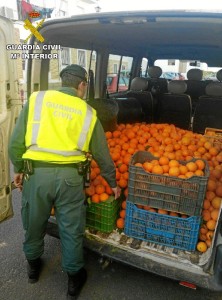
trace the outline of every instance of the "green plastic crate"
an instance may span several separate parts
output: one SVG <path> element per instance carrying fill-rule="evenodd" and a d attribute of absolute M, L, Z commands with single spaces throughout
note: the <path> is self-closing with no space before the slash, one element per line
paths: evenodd
<path fill-rule="evenodd" d="M 119 215 L 119 213 L 121 205 L 121 200 L 119 199 L 115 200 L 114 196 L 110 196 L 109 199 L 104 202 L 99 203 L 95 203 L 91 202 L 88 206 L 86 212 L 86 227 L 92 228 L 102 232 L 112 232 L 116 227 L 116 221 Z"/>

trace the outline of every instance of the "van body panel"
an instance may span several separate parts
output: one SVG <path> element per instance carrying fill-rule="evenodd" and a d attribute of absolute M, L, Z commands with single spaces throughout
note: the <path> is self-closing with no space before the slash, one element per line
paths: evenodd
<path fill-rule="evenodd" d="M 17 72 L 16 61 L 13 57 L 15 51 L 8 50 L 7 45 L 15 44 L 13 23 L 8 18 L 0 17 L 0 56 L 0 64 L 1 68 L 0 77 L 0 222 L 8 218 L 13 216 L 13 212 L 11 194 L 11 190 L 10 167 L 8 153 L 8 144 L 10 135 L 15 124 L 16 117 L 18 116 L 22 103 L 19 94 L 19 85 Z"/>

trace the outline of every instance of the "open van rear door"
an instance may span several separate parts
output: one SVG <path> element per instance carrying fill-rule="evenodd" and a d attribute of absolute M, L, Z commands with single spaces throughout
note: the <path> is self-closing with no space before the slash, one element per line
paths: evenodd
<path fill-rule="evenodd" d="M 10 166 L 8 154 L 8 142 L 17 117 L 22 105 L 21 99 L 19 97 L 19 85 L 17 68 L 18 60 L 12 58 L 13 51 L 7 49 L 10 45 L 15 44 L 15 31 L 13 24 L 9 19 L 0 16 L 0 64 L 1 68 L 0 75 L 0 222 L 14 215 L 13 214 L 11 195 L 11 189 Z"/>

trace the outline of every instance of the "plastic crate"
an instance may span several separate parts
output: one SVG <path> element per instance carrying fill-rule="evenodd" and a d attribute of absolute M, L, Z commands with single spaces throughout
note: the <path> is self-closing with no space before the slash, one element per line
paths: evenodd
<path fill-rule="evenodd" d="M 146 161 L 150 161 L 157 158 L 150 153 L 145 151 L 138 151 L 133 156 L 131 160 L 129 170 L 128 193 L 128 200 L 133 203 L 177 212 L 182 214 L 186 214 L 190 216 L 199 216 L 202 210 L 202 206 L 206 191 L 207 183 L 209 175 L 209 168 L 208 163 L 204 161 L 206 166 L 204 172 L 204 176 L 196 176 L 186 179 L 163 175 L 154 174 L 147 172 L 141 167 L 134 166 L 136 162 L 142 163 Z M 189 161 L 178 161 L 182 164 L 186 164 Z M 197 159 L 193 159 L 190 161 L 194 161 Z"/>
<path fill-rule="evenodd" d="M 127 236 L 146 241 L 152 242 L 163 245 L 184 250 L 191 251 L 195 250 L 199 234 L 199 230 L 201 219 L 201 217 L 197 217 L 195 216 L 187 218 L 182 218 L 150 212 L 146 210 L 140 209 L 134 204 L 128 201 L 127 200 L 126 215 L 124 232 Z"/>
<path fill-rule="evenodd" d="M 119 199 L 115 200 L 114 196 L 110 196 L 109 199 L 104 202 L 98 203 L 91 203 L 87 206 L 86 213 L 86 227 L 92 228 L 98 230 L 102 232 L 112 232 L 116 227 L 116 223 L 121 205 L 121 200 Z"/>
<path fill-rule="evenodd" d="M 222 129 L 211 128 L 207 127 L 205 130 L 205 132 L 204 136 L 208 141 L 212 143 L 212 145 L 218 147 L 222 148 Z"/>

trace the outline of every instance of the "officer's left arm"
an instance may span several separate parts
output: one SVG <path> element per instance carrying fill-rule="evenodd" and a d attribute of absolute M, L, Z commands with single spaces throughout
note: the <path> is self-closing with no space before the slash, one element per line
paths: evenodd
<path fill-rule="evenodd" d="M 8 152 L 9 150 L 9 156 L 11 161 L 14 166 L 14 172 L 17 173 L 22 173 L 23 167 L 23 161 L 22 156 L 26 150 L 25 143 L 25 138 L 27 122 L 28 114 L 28 101 L 23 108 L 16 122 L 16 124 L 11 136 L 9 143 L 9 147 Z"/>
<path fill-rule="evenodd" d="M 117 186 L 116 179 L 116 171 L 114 163 L 110 155 L 107 142 L 106 139 L 103 128 L 99 120 L 97 120 L 93 133 L 90 144 L 90 148 L 93 158 L 95 159 L 99 166 L 101 171 L 101 175 L 105 178 L 111 187 L 114 188 Z"/>

